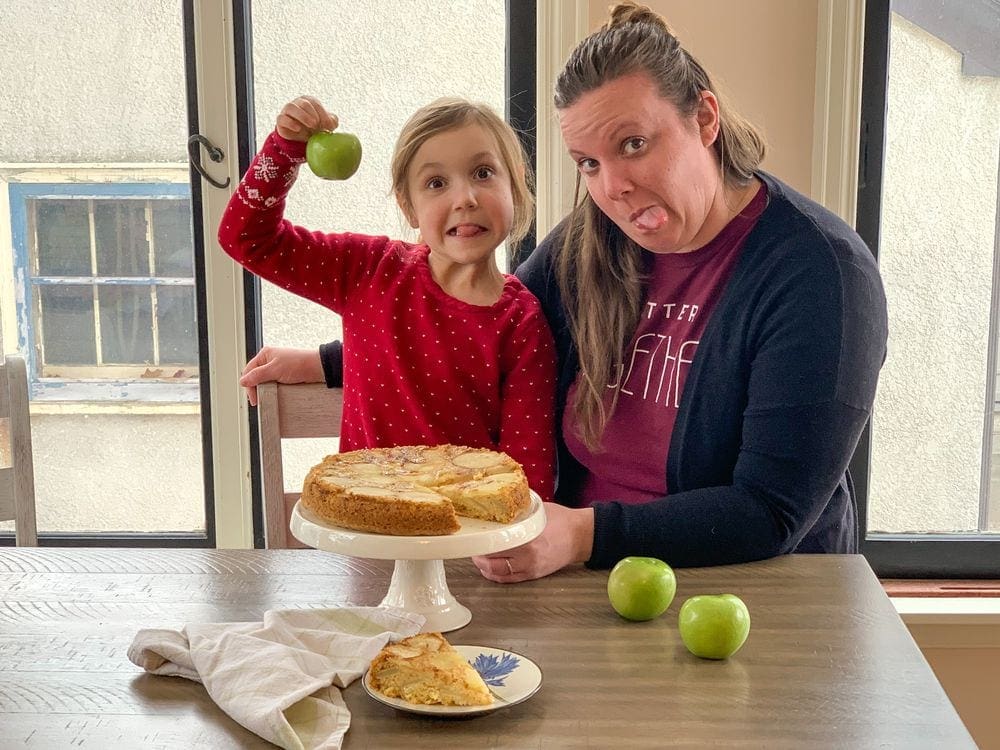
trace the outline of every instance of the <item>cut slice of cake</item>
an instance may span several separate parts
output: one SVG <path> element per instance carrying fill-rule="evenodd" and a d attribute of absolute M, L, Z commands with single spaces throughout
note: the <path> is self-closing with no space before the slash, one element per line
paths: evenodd
<path fill-rule="evenodd" d="M 530 502 L 529 492 L 522 474 L 510 472 L 492 474 L 457 484 L 439 485 L 435 489 L 450 499 L 457 515 L 492 521 L 508 523 L 516 517 Z"/>
<path fill-rule="evenodd" d="M 371 663 L 368 680 L 370 687 L 388 697 L 401 699 L 411 703 L 428 705 L 465 706 L 491 705 L 493 697 L 481 676 L 440 633 L 431 632 L 418 634 L 385 646 Z"/>

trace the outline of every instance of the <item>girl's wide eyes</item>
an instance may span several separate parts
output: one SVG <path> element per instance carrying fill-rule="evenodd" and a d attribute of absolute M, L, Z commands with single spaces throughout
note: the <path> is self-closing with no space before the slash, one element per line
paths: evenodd
<path fill-rule="evenodd" d="M 429 179 L 426 183 L 426 187 L 432 189 L 438 189 L 444 186 L 444 180 L 437 177 Z"/>
<path fill-rule="evenodd" d="M 488 166 L 484 165 L 477 167 L 473 174 L 476 179 L 484 180 L 489 178 L 493 176 L 495 172 L 492 168 Z"/>

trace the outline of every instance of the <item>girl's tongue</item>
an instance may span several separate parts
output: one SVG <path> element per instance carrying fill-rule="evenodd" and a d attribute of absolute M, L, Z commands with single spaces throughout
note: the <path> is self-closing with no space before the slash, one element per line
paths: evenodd
<path fill-rule="evenodd" d="M 471 237 L 480 234 L 483 230 L 483 228 L 477 225 L 468 224 L 464 224 L 455 227 L 452 231 L 457 237 Z"/>
<path fill-rule="evenodd" d="M 649 231 L 657 230 L 665 224 L 668 218 L 667 212 L 663 208 L 656 206 L 652 206 L 643 211 L 640 215 L 633 220 L 633 224 L 639 229 Z"/>

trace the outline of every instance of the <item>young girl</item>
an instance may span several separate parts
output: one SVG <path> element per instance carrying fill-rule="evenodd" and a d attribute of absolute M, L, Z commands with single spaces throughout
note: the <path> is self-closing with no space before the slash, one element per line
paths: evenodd
<path fill-rule="evenodd" d="M 487 106 L 456 99 L 441 99 L 415 112 L 398 137 L 392 163 L 392 191 L 409 224 L 420 231 L 420 244 L 350 233 L 328 234 L 295 226 L 283 217 L 285 198 L 304 159 L 306 141 L 315 131 L 336 129 L 338 122 L 315 98 L 302 96 L 284 106 L 275 126 L 229 202 L 218 231 L 221 248 L 251 272 L 341 314 L 344 328 L 344 407 L 340 449 L 447 443 L 503 450 L 524 466 L 530 486 L 546 501 L 553 493 L 555 356 L 552 337 L 536 298 L 513 276 L 500 273 L 494 251 L 507 238 L 520 239 L 530 226 L 532 202 L 527 169 L 516 133 Z"/>

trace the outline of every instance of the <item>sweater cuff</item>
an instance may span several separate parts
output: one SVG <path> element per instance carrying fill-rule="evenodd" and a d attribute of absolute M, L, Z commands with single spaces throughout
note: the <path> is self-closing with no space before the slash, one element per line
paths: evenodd
<path fill-rule="evenodd" d="M 276 131 L 272 131 L 269 137 L 274 147 L 291 162 L 300 163 L 305 161 L 306 149 L 307 144 L 305 142 L 288 140 L 279 135 Z"/>
<path fill-rule="evenodd" d="M 342 342 L 338 341 L 334 341 L 320 345 L 319 350 L 320 358 L 323 370 L 325 382 L 328 388 L 338 388 L 343 386 L 343 349 Z"/>
<path fill-rule="evenodd" d="M 623 509 L 620 503 L 614 502 L 602 502 L 591 505 L 594 511 L 594 535 L 592 553 L 590 558 L 585 564 L 588 569 L 607 569 L 612 567 L 624 556 L 616 542 L 619 535 L 616 531 L 621 529 Z"/>

